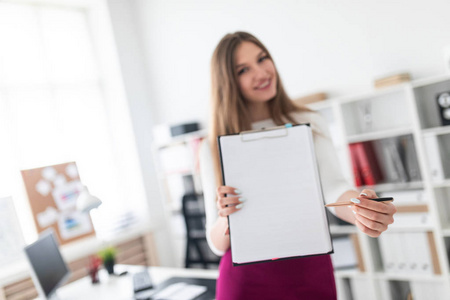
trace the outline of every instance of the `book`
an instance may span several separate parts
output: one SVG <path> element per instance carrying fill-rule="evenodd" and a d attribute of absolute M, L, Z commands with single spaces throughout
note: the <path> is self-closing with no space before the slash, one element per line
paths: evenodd
<path fill-rule="evenodd" d="M 411 135 L 407 135 L 399 137 L 399 142 L 402 149 L 401 153 L 402 159 L 407 175 L 409 181 L 421 181 L 422 179 L 421 175 L 417 156 L 414 143 L 413 136 Z"/>
<path fill-rule="evenodd" d="M 394 163 L 391 157 L 390 151 L 386 145 L 386 142 L 383 140 L 377 140 L 373 141 L 373 145 L 375 153 L 380 164 L 382 174 L 385 181 L 391 183 L 395 183 L 400 181 L 399 175 L 396 170 Z"/>
<path fill-rule="evenodd" d="M 381 88 L 398 84 L 411 81 L 411 77 L 409 73 L 402 73 L 398 74 L 395 74 L 390 76 L 379 78 L 374 80 L 374 86 L 377 88 Z"/>
<path fill-rule="evenodd" d="M 441 181 L 445 179 L 443 164 L 441 158 L 441 154 L 440 147 L 437 136 L 433 135 L 430 135 L 423 138 L 430 172 L 431 180 L 436 181 Z"/>
<path fill-rule="evenodd" d="M 363 143 L 364 152 L 370 166 L 372 174 L 376 183 L 382 182 L 384 178 L 380 167 L 379 161 L 376 155 L 373 147 L 373 143 L 370 141 Z"/>
<path fill-rule="evenodd" d="M 382 234 L 377 239 L 379 244 L 383 266 L 385 272 L 390 273 L 394 272 L 394 269 L 396 264 L 394 255 L 394 251 L 391 250 L 392 240 L 392 233 L 386 233 L 386 232 Z"/>
<path fill-rule="evenodd" d="M 391 172 L 393 177 L 397 179 L 391 183 L 407 182 L 408 179 L 405 168 L 402 161 L 398 139 L 394 137 L 395 138 L 388 138 L 381 140 L 383 147 L 383 151 L 385 155 L 385 159 L 387 159 L 392 168 Z"/>
<path fill-rule="evenodd" d="M 364 185 L 374 185 L 378 183 L 382 180 L 381 172 L 376 158 L 370 142 L 366 142 L 362 143 L 356 143 L 353 145 L 357 162 L 360 169 L 362 181 Z"/>
<path fill-rule="evenodd" d="M 363 185 L 362 177 L 361 176 L 361 172 L 357 157 L 356 150 L 356 144 L 350 144 L 349 147 L 350 156 L 352 165 L 353 176 L 355 185 L 356 186 L 358 187 Z"/>

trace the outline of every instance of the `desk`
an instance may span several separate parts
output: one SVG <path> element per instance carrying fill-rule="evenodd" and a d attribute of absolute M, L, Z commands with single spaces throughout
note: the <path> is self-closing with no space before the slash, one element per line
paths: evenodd
<path fill-rule="evenodd" d="M 91 283 L 90 277 L 85 277 L 59 288 L 57 294 L 60 300 L 86 300 L 90 299 L 101 300 L 105 299 L 112 300 L 133 300 L 133 294 L 132 274 L 144 270 L 145 267 L 135 266 L 117 265 L 114 272 L 119 273 L 125 271 L 130 272 L 126 275 L 120 276 L 109 276 L 104 269 L 99 274 L 100 283 L 96 284 Z M 218 275 L 218 270 L 190 269 L 185 269 L 158 267 L 149 267 L 148 269 L 153 282 L 155 286 L 164 281 L 172 277 L 191 277 L 211 279 L 216 279 Z"/>

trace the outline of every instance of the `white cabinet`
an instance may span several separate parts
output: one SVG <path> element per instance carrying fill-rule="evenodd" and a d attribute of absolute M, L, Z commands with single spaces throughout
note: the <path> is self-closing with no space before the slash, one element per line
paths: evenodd
<path fill-rule="evenodd" d="M 202 190 L 199 173 L 198 160 L 198 152 L 202 138 L 207 134 L 204 130 L 194 132 L 177 136 L 162 143 L 154 145 L 153 150 L 154 159 L 156 163 L 159 182 L 164 204 L 166 217 L 168 221 L 169 227 L 171 233 L 170 237 L 175 253 L 175 267 L 184 267 L 185 263 L 186 245 L 186 227 L 184 217 L 182 213 L 182 199 L 185 194 L 201 194 Z"/>
<path fill-rule="evenodd" d="M 333 141 L 345 175 L 350 181 L 355 182 L 355 177 L 362 176 L 358 190 L 368 187 L 375 190 L 379 196 L 394 196 L 398 212 L 395 217 L 395 223 L 379 238 L 371 238 L 356 230 L 364 266 L 364 270 L 335 270 L 338 292 L 341 299 L 369 299 L 364 296 L 364 290 L 374 293 L 374 299 L 398 299 L 410 293 L 415 297 L 422 299 L 426 295 L 436 295 L 437 299 L 450 299 L 449 255 L 450 251 L 450 126 L 443 126 L 437 101 L 438 94 L 450 91 L 450 76 L 439 77 L 414 81 L 360 95 L 341 97 L 311 104 L 308 107 L 321 113 L 328 122 Z M 378 177 L 373 174 L 357 174 L 352 162 L 351 144 L 364 144 L 363 148 L 368 152 L 367 144 L 374 149 L 371 154 L 366 153 L 362 160 L 360 155 L 352 158 L 358 162 L 375 159 L 382 176 Z M 342 230 L 334 225 L 332 229 L 334 236 L 342 236 Z M 359 164 L 359 171 L 364 173 L 364 167 Z M 427 265 L 426 270 L 417 266 Z M 355 286 L 364 286 L 362 291 Z"/>

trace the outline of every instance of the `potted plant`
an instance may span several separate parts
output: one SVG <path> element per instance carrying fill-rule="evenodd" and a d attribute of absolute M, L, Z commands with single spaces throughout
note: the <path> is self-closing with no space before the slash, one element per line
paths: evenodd
<path fill-rule="evenodd" d="M 115 248 L 111 246 L 110 246 L 106 248 L 105 248 L 98 253 L 99 256 L 102 260 L 103 264 L 105 268 L 108 272 L 108 274 L 114 274 L 114 270 L 115 258 L 117 252 Z"/>

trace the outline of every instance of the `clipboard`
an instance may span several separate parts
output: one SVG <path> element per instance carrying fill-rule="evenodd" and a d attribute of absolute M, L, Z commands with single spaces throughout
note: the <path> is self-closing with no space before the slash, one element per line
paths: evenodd
<path fill-rule="evenodd" d="M 239 188 L 246 200 L 243 208 L 228 216 L 232 261 L 234 266 L 285 259 L 328 254 L 334 253 L 320 180 L 319 171 L 315 154 L 311 127 L 307 124 L 291 125 L 289 125 L 254 131 L 248 131 L 237 134 L 218 136 L 218 144 L 223 184 Z"/>

